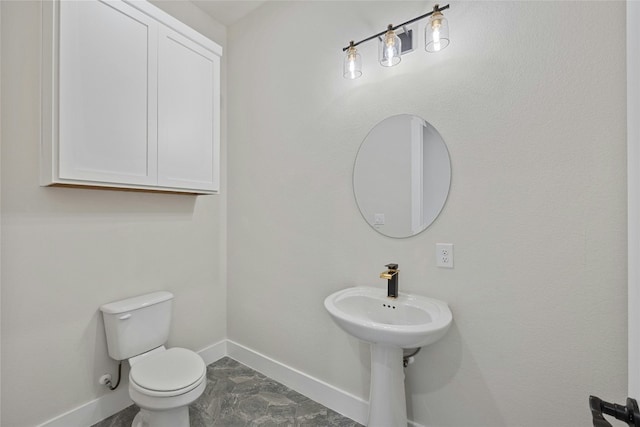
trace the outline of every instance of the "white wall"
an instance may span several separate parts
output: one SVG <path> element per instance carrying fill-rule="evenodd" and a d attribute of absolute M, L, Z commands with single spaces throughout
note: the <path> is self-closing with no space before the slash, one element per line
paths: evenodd
<path fill-rule="evenodd" d="M 362 46 L 364 77 L 353 82 L 342 79 L 342 46 L 383 29 L 390 22 L 397 23 L 428 11 L 431 5 L 420 2 L 270 2 L 228 29 L 229 157 L 228 336 L 235 341 L 361 397 L 368 398 L 369 349 L 334 326 L 321 305 L 327 294 L 351 284 L 385 286 L 378 275 L 388 261 L 400 263 L 400 289 L 448 300 L 454 313 L 454 325 L 444 339 L 423 351 L 406 371 L 410 418 L 427 426 L 589 426 L 588 395 L 624 402 L 627 381 L 625 119 L 625 2 L 454 2 L 446 15 L 450 20 L 452 43 L 440 56 L 418 51 L 404 57 L 400 66 L 388 70 L 376 65 L 376 43 Z M 419 236 L 402 240 L 383 237 L 371 229 L 359 215 L 351 190 L 351 174 L 356 151 L 369 130 L 384 117 L 402 113 L 418 114 L 435 126 L 447 143 L 452 157 L 452 188 L 444 211 L 431 227 Z M 435 242 L 455 243 L 455 270 L 435 268 Z M 605 15 L 606 30 L 596 27 Z"/>
<path fill-rule="evenodd" d="M 2 53 L 1 148 L 2 240 L 1 244 L 2 282 L 2 425 L 15 427 L 36 425 L 109 392 L 97 384 L 98 375 L 107 372 L 116 374 L 116 362 L 108 358 L 102 322 L 97 308 L 103 303 L 164 288 L 175 294 L 174 317 L 169 344 L 199 350 L 225 338 L 226 330 L 226 181 L 223 175 L 221 196 L 193 196 L 38 187 L 40 2 L 2 2 L 1 29 Z M 160 6 L 222 45 L 226 45 L 226 29 L 188 2 L 161 2 Z M 222 140 L 225 153 L 226 131 L 223 127 Z M 128 387 L 126 379 L 120 387 Z"/>

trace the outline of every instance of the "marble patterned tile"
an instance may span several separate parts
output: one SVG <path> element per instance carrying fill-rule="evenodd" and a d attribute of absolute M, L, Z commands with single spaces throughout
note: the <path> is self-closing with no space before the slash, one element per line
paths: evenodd
<path fill-rule="evenodd" d="M 337 413 L 230 358 L 226 357 L 207 367 L 207 383 L 204 393 L 189 408 L 191 427 L 360 427 L 358 423 Z M 130 427 L 138 408 L 133 405 L 120 412 L 92 426 L 93 427 Z"/>

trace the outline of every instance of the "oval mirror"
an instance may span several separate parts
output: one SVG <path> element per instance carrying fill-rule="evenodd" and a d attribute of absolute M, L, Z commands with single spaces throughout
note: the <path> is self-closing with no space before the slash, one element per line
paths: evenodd
<path fill-rule="evenodd" d="M 368 134 L 362 143 L 356 157 L 353 176 L 353 184 L 356 201 L 361 213 L 370 226 L 382 234 L 390 237 L 401 238 L 413 236 L 425 230 L 436 218 L 443 208 L 449 192 L 451 177 L 450 157 L 445 142 L 435 128 L 423 119 L 413 115 L 404 114 L 389 117 L 378 123 Z"/>

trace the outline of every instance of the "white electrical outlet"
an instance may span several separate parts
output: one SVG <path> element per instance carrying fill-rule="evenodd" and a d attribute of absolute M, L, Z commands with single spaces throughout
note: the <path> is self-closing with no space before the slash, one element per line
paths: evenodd
<path fill-rule="evenodd" d="M 436 243 L 436 264 L 438 267 L 449 268 L 453 268 L 454 263 L 453 250 L 453 244 L 449 243 Z"/>

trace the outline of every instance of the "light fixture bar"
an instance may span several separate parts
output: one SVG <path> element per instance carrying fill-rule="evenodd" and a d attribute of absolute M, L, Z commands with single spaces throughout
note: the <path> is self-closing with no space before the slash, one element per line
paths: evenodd
<path fill-rule="evenodd" d="M 438 5 L 435 6 L 433 10 L 427 13 L 417 17 L 398 25 L 390 27 L 390 30 L 395 30 L 404 26 L 408 25 L 424 18 L 428 17 L 437 12 L 440 12 L 449 8 L 451 6 L 448 4 L 445 6 L 441 7 Z M 353 42 L 348 46 L 342 49 L 343 52 L 351 47 L 355 47 L 363 43 L 382 36 L 386 34 L 389 29 L 385 29 L 385 30 L 381 32 L 366 38 L 357 42 Z"/>

